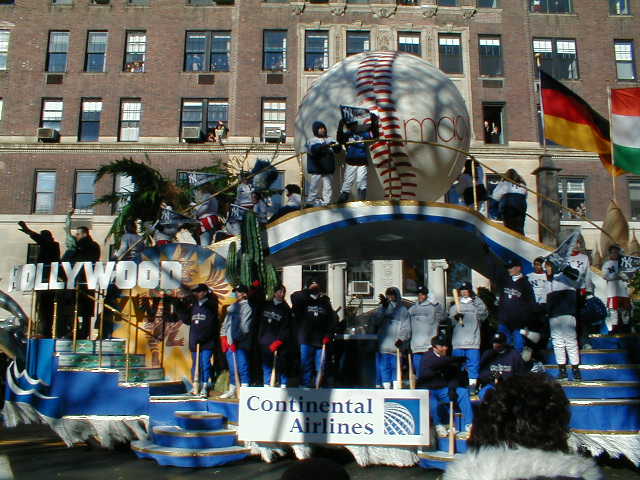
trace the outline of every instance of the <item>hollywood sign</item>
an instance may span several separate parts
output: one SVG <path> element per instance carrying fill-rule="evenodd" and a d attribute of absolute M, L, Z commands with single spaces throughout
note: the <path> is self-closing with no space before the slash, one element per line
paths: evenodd
<path fill-rule="evenodd" d="M 112 284 L 121 289 L 138 288 L 172 290 L 180 288 L 182 275 L 182 264 L 178 261 L 163 261 L 159 262 L 145 261 L 138 263 L 131 261 L 113 261 L 109 262 L 54 262 L 50 264 L 26 264 L 13 267 L 10 274 L 8 291 L 33 291 L 75 289 L 79 283 L 85 284 L 89 290 L 106 289 Z"/>

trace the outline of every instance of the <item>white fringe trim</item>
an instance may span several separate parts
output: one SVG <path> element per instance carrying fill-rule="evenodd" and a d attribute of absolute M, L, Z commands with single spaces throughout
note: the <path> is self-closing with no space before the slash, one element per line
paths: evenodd
<path fill-rule="evenodd" d="M 589 451 L 594 457 L 605 453 L 614 458 L 625 457 L 637 466 L 640 466 L 640 432 L 637 434 L 590 434 L 571 432 L 569 439 L 569 444 L 571 448 L 575 450 L 583 448 Z"/>

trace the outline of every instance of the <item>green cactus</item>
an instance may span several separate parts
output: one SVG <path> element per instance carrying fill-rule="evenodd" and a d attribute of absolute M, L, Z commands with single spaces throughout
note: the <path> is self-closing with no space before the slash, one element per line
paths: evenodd
<path fill-rule="evenodd" d="M 271 299 L 275 292 L 275 288 L 278 282 L 277 277 L 277 273 L 275 268 L 272 264 L 267 264 L 265 270 L 265 287 L 267 298 Z"/>
<path fill-rule="evenodd" d="M 238 255 L 236 242 L 232 242 L 229 247 L 227 259 L 226 274 L 228 280 L 231 285 L 238 285 Z"/>
<path fill-rule="evenodd" d="M 247 285 L 251 285 L 253 278 L 252 280 L 253 261 L 248 254 L 242 253 L 241 260 L 241 266 L 240 283 Z"/>

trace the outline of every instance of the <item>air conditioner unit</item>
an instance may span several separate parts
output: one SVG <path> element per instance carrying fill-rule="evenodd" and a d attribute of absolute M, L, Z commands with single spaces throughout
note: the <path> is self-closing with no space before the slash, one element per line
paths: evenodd
<path fill-rule="evenodd" d="M 264 140 L 267 142 L 281 142 L 283 139 L 283 134 L 282 130 L 278 127 L 264 127 Z"/>
<path fill-rule="evenodd" d="M 37 137 L 39 141 L 46 142 L 55 142 L 59 141 L 59 133 L 57 130 L 50 128 L 38 128 L 37 133 Z"/>
<path fill-rule="evenodd" d="M 349 294 L 356 295 L 369 295 L 371 290 L 371 283 L 368 281 L 351 281 L 348 286 Z"/>
<path fill-rule="evenodd" d="M 186 142 L 198 142 L 202 140 L 202 132 L 200 127 L 182 127 L 182 133 L 181 138 Z"/>

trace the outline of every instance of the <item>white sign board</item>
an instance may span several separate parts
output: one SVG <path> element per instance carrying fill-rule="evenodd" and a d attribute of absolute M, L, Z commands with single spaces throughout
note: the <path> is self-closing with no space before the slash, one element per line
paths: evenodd
<path fill-rule="evenodd" d="M 338 389 L 286 389 L 263 387 L 244 387 L 240 389 L 238 438 L 242 441 L 294 443 L 354 444 L 379 445 L 401 445 L 408 446 L 429 445 L 429 398 L 427 390 Z"/>

